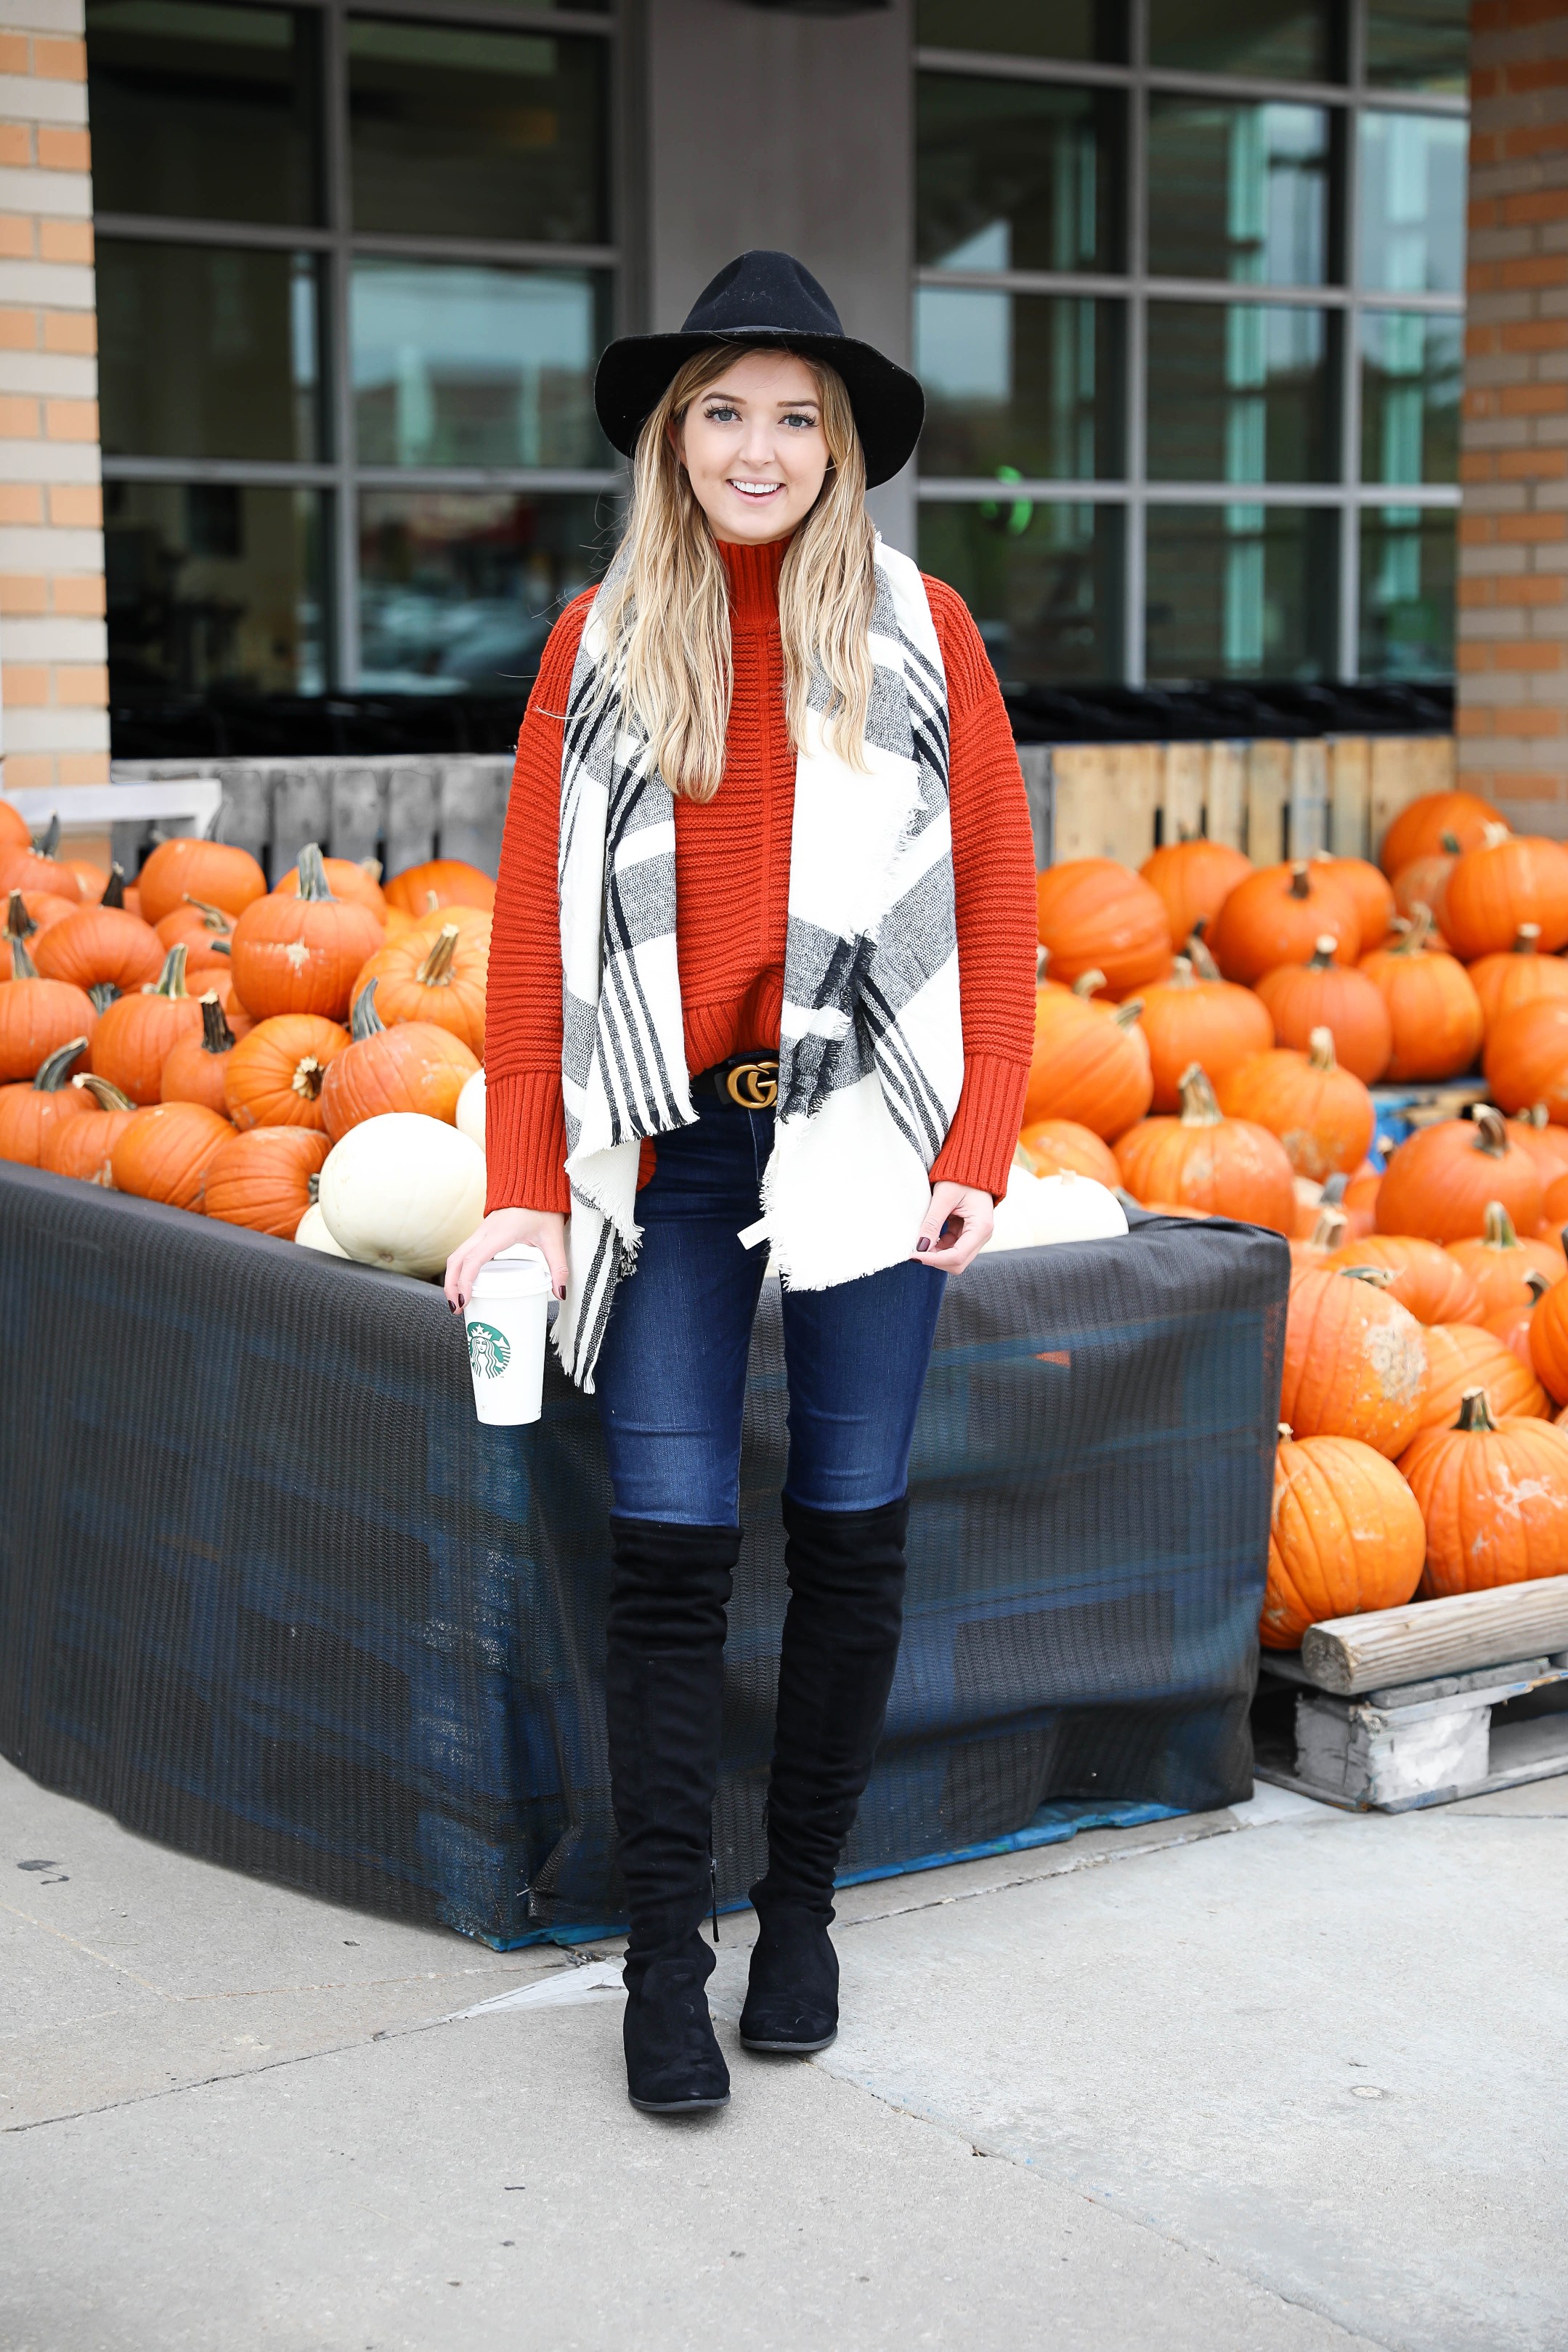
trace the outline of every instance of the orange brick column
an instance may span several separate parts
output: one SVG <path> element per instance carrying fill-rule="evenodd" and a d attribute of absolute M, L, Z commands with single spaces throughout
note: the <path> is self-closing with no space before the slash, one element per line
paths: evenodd
<path fill-rule="evenodd" d="M 108 689 L 90 181 L 82 0 L 0 0 L 0 698 L 4 706 L 5 782 L 8 790 L 107 782 L 109 767 Z"/>

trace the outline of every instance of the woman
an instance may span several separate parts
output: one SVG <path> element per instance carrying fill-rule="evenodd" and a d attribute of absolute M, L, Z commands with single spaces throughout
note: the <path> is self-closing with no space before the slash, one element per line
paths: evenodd
<path fill-rule="evenodd" d="M 739 1548 L 737 1475 L 748 1338 L 769 1249 L 781 1275 L 791 1443 L 783 1503 L 789 1581 L 763 1878 L 750 1890 L 760 1925 L 739 2032 L 747 2048 L 801 2053 L 826 2047 L 838 2025 L 831 1883 L 880 1737 L 901 1631 L 909 1443 L 946 1275 L 961 1272 L 988 1237 L 1018 1132 L 1032 1037 L 1034 869 L 1021 778 L 991 667 L 961 600 L 875 540 L 863 495 L 908 459 L 924 415 L 915 379 L 842 331 L 826 293 L 789 256 L 748 253 L 705 289 L 680 334 L 623 339 L 603 355 L 594 397 L 608 438 L 636 461 L 630 521 L 603 587 L 569 605 L 549 637 L 521 732 L 495 911 L 486 1037 L 488 1213 L 447 1266 L 446 1297 L 457 1309 L 489 1256 L 521 1242 L 544 1253 L 561 1304 L 556 1345 L 601 1413 L 614 1501 L 606 1684 L 612 1791 L 629 1912 L 624 2037 L 631 2099 L 656 2114 L 719 2106 L 730 2089 L 704 1993 L 727 1607 Z"/>

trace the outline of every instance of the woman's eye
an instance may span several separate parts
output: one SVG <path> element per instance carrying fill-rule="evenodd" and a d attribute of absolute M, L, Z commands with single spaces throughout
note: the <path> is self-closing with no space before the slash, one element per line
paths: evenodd
<path fill-rule="evenodd" d="M 705 413 L 708 422 L 727 423 L 736 420 L 737 414 L 734 407 L 727 404 L 721 404 L 711 407 Z"/>
<path fill-rule="evenodd" d="M 800 413 L 793 413 L 786 415 L 783 421 L 789 425 L 809 430 L 813 428 L 816 421 L 814 416 Z"/>

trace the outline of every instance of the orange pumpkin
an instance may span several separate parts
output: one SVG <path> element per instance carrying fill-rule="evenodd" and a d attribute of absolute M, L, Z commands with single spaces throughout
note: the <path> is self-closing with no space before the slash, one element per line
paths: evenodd
<path fill-rule="evenodd" d="M 34 959 L 42 976 L 69 982 L 86 992 L 99 987 L 129 994 L 157 980 L 164 960 L 164 950 L 152 928 L 122 909 L 96 904 L 78 908 L 40 935 Z"/>
<path fill-rule="evenodd" d="M 1181 1074 L 1194 1062 L 1200 1064 L 1218 1088 L 1244 1060 L 1268 1050 L 1274 1039 L 1269 1012 L 1253 992 L 1221 979 L 1198 940 L 1197 959 L 1177 955 L 1171 978 L 1144 990 L 1140 1024 L 1148 1045 L 1153 1082 L 1153 1108 L 1157 1112 L 1172 1112 L 1179 1108 Z M 1195 960 L 1208 964 L 1210 977 L 1197 976 Z"/>
<path fill-rule="evenodd" d="M 190 901 L 215 906 L 235 919 L 267 894 L 267 879 L 257 860 L 241 847 L 186 835 L 162 843 L 151 853 L 140 870 L 136 882 L 143 919 L 154 926 Z"/>
<path fill-rule="evenodd" d="M 1325 1267 L 1299 1273 L 1292 1278 L 1287 1317 L 1281 1413 L 1299 1434 L 1355 1437 L 1391 1458 L 1406 1445 L 1417 1428 L 1427 1366 L 1422 1325 L 1385 1291 L 1386 1276 Z"/>
<path fill-rule="evenodd" d="M 52 1128 L 61 1123 L 72 1123 L 89 1108 L 88 1101 L 67 1084 L 73 1065 L 80 1056 L 87 1041 L 79 1037 L 68 1040 L 43 1059 L 30 1082 L 0 1085 L 0 1159 L 34 1166 L 40 1164 L 43 1147 Z"/>
<path fill-rule="evenodd" d="M 1360 971 L 1376 985 L 1389 1013 L 1393 1048 L 1385 1076 L 1388 1081 L 1446 1078 L 1471 1066 L 1480 1047 L 1485 1025 L 1480 1001 L 1463 966 L 1453 957 L 1430 948 L 1430 912 L 1421 908 L 1409 933 L 1396 947 L 1378 949 L 1362 960 Z"/>
<path fill-rule="evenodd" d="M 329 887 L 335 898 L 366 907 L 385 929 L 389 905 L 375 871 L 376 861 L 357 862 L 328 856 L 321 861 Z M 292 867 L 274 886 L 274 895 L 287 896 L 298 892 L 299 867 Z"/>
<path fill-rule="evenodd" d="M 123 871 L 116 862 L 106 870 L 93 862 L 81 859 L 68 859 L 64 861 L 77 877 L 83 905 L 100 904 L 123 909 L 125 903 L 125 887 Z"/>
<path fill-rule="evenodd" d="M 1535 1160 L 1545 1189 L 1560 1176 L 1568 1172 L 1568 1129 L 1552 1125 L 1546 1105 L 1537 1102 L 1506 1122 L 1510 1140 L 1525 1150 Z"/>
<path fill-rule="evenodd" d="M 496 885 L 492 878 L 466 861 L 438 859 L 406 869 L 382 885 L 387 905 L 418 918 L 436 908 L 463 904 L 489 912 L 495 905 Z"/>
<path fill-rule="evenodd" d="M 241 1003 L 258 1020 L 286 1014 L 311 1014 L 337 1021 L 348 1013 L 357 973 L 383 943 L 383 928 L 367 907 L 334 898 L 328 887 L 320 850 L 311 844 L 301 854 L 297 895 L 271 894 L 250 904 L 236 920 L 231 944 L 231 966 Z"/>
<path fill-rule="evenodd" d="M 403 1023 L 389 1029 L 382 1024 L 375 1004 L 378 983 L 372 979 L 354 1003 L 350 1044 L 328 1066 L 321 1088 L 320 1108 L 325 1130 L 333 1141 L 368 1118 L 392 1112 L 417 1112 L 452 1123 L 461 1088 L 480 1066 L 476 1055 L 452 1033 L 431 1023 Z"/>
<path fill-rule="evenodd" d="M 236 1134 L 221 1145 L 207 1167 L 203 1202 L 207 1216 L 291 1240 L 310 1202 L 309 1181 L 323 1165 L 329 1147 L 325 1135 L 305 1128 L 271 1126 Z"/>
<path fill-rule="evenodd" d="M 1531 1331 L 1531 1360 L 1535 1376 L 1559 1404 L 1568 1404 L 1568 1284 L 1555 1283 L 1540 1300 L 1532 1315 Z"/>
<path fill-rule="evenodd" d="M 1337 1066 L 1331 1033 L 1322 1028 L 1313 1032 L 1306 1055 L 1279 1047 L 1245 1060 L 1218 1088 L 1220 1106 L 1229 1117 L 1255 1121 L 1281 1139 L 1295 1172 L 1321 1182 L 1334 1172 L 1348 1175 L 1362 1164 L 1373 1141 L 1376 1118 L 1370 1095 L 1360 1079 Z"/>
<path fill-rule="evenodd" d="M 1348 894 L 1356 910 L 1362 952 L 1365 952 L 1384 941 L 1397 911 L 1391 885 L 1377 866 L 1360 857 L 1316 853 L 1310 862 L 1313 877 L 1327 880 Z"/>
<path fill-rule="evenodd" d="M 1346 1242 L 1333 1253 L 1330 1264 L 1342 1268 L 1369 1267 L 1387 1269 L 1395 1277 L 1386 1286 L 1386 1294 L 1406 1307 L 1421 1324 L 1482 1322 L 1484 1312 L 1480 1295 L 1469 1273 L 1440 1244 L 1416 1236 L 1372 1234 Z"/>
<path fill-rule="evenodd" d="M 228 1058 L 237 1042 L 215 992 L 207 992 L 199 998 L 203 1025 L 201 1034 L 182 1036 L 164 1060 L 161 1076 L 160 1097 L 163 1102 L 192 1101 L 203 1104 L 221 1116 L 227 1116 L 225 1083 Z"/>
<path fill-rule="evenodd" d="M 1460 852 L 1459 845 L 1453 835 L 1445 835 L 1439 852 L 1413 859 L 1393 875 L 1392 885 L 1396 917 L 1414 921 L 1418 907 L 1425 905 L 1435 925 L 1441 928 L 1448 882 Z"/>
<path fill-rule="evenodd" d="M 1533 1372 L 1532 1336 L 1534 1308 L 1552 1286 L 1539 1270 L 1531 1269 L 1523 1279 L 1529 1296 L 1525 1304 L 1511 1307 L 1485 1318 L 1482 1327 L 1500 1340 L 1520 1361 Z"/>
<path fill-rule="evenodd" d="M 10 939 L 11 980 L 0 990 L 0 1082 L 31 1083 L 40 1065 L 69 1038 L 94 1039 L 99 1024 L 98 1012 L 89 995 L 70 982 L 40 977 L 23 940 L 14 935 Z"/>
<path fill-rule="evenodd" d="M 1069 985 L 1092 968 L 1104 973 L 1103 985 L 1113 997 L 1123 998 L 1171 971 L 1171 946 L 1165 902 L 1147 882 L 1113 858 L 1081 858 L 1049 867 L 1036 877 L 1038 937 L 1050 954 L 1053 976 Z"/>
<path fill-rule="evenodd" d="M 1026 1126 L 1020 1134 L 1019 1150 L 1032 1174 L 1045 1176 L 1064 1171 L 1087 1176 L 1114 1190 L 1121 1185 L 1120 1170 L 1107 1144 L 1089 1128 L 1072 1120 L 1045 1118 Z"/>
<path fill-rule="evenodd" d="M 31 835 L 27 823 L 15 804 L 0 798 L 0 848 L 28 848 L 31 845 Z"/>
<path fill-rule="evenodd" d="M 1320 1200 L 1310 1208 L 1302 1202 L 1294 1236 L 1290 1244 L 1292 1270 L 1297 1271 L 1331 1263 L 1344 1242 L 1348 1223 L 1342 1206 Z"/>
<path fill-rule="evenodd" d="M 1367 1162 L 1352 1176 L 1345 1189 L 1343 1202 L 1349 1223 L 1351 1238 L 1358 1238 L 1372 1234 L 1376 1231 L 1376 1205 L 1381 1187 L 1381 1173 Z"/>
<path fill-rule="evenodd" d="M 1173 843 L 1155 850 L 1139 869 L 1141 877 L 1158 894 L 1166 907 L 1169 944 L 1173 950 L 1184 950 L 1195 930 L 1212 922 L 1229 892 L 1252 871 L 1250 860 L 1239 849 L 1201 837 Z"/>
<path fill-rule="evenodd" d="M 1360 950 L 1360 927 L 1354 899 L 1340 883 L 1318 878 L 1318 871 L 1305 861 L 1263 867 L 1238 885 L 1227 899 L 1208 934 L 1208 943 L 1223 973 L 1230 981 L 1251 984 L 1281 964 L 1306 961 L 1321 938 L 1333 937 L 1338 961 L 1354 965 Z"/>
<path fill-rule="evenodd" d="M 198 1003 L 185 991 L 185 949 L 179 943 L 168 950 L 157 983 L 147 991 L 118 998 L 103 1013 L 93 1041 L 93 1066 L 141 1106 L 159 1101 L 162 1069 L 169 1054 L 183 1036 L 200 1033 L 203 1016 Z"/>
<path fill-rule="evenodd" d="M 476 1057 L 483 1058 L 489 932 L 444 918 L 434 937 L 419 924 L 370 958 L 352 985 L 354 1002 L 372 980 L 378 984 L 379 1014 L 389 1026 L 410 1020 L 434 1023 L 461 1039 Z M 1040 1105 L 1039 1116 L 1048 1110 L 1076 1117 L 1057 1103 Z M 1094 1008 L 1094 1018 L 1103 1022 L 1111 1017 L 1110 1008 Z"/>
<path fill-rule="evenodd" d="M 1452 791 L 1424 794 L 1408 803 L 1390 824 L 1383 842 L 1379 861 L 1385 874 L 1393 876 L 1413 860 L 1442 850 L 1446 835 L 1451 836 L 1459 851 L 1478 845 L 1484 839 L 1488 827 L 1503 824 L 1499 810 L 1477 796 L 1465 792 Z"/>
<path fill-rule="evenodd" d="M 60 1118 L 47 1128 L 39 1151 L 38 1164 L 49 1171 L 112 1190 L 111 1155 L 113 1144 L 134 1114 L 134 1108 L 121 1091 L 92 1072 L 74 1076 L 70 1085 L 81 1091 L 88 1108 L 83 1116 Z"/>
<path fill-rule="evenodd" d="M 1334 1054 L 1343 1068 L 1370 1087 L 1384 1076 L 1393 1055 L 1393 1031 L 1387 1008 L 1377 986 L 1364 972 L 1335 961 L 1333 939 L 1326 935 L 1318 940 L 1308 962 L 1281 966 L 1260 976 L 1256 992 L 1270 1014 L 1278 1045 L 1307 1051 L 1312 1031 L 1322 1028 L 1332 1034 Z"/>
<path fill-rule="evenodd" d="M 236 1044 L 227 1057 L 225 1084 L 226 1107 L 236 1128 L 244 1131 L 258 1126 L 298 1126 L 320 1130 L 324 1124 L 320 1098 L 327 1069 L 350 1043 L 348 1030 L 316 1014 L 289 1014 L 264 1020 Z"/>
<path fill-rule="evenodd" d="M 81 900 L 80 884 L 68 866 L 53 856 L 34 851 L 31 847 L 0 848 L 0 891 L 8 894 L 14 890 L 46 893 L 78 905 Z"/>
<path fill-rule="evenodd" d="M 228 1024 L 237 1038 L 246 1034 L 255 1024 L 254 1020 L 239 1002 L 235 991 L 232 972 L 220 965 L 202 970 L 199 975 L 200 992 L 215 994 Z"/>
<path fill-rule="evenodd" d="M 1402 1475 L 1382 1453 L 1354 1438 L 1322 1434 L 1296 1440 L 1288 1425 L 1281 1424 L 1276 1462 L 1266 1590 L 1259 1636 L 1265 1648 L 1294 1649 L 1309 1626 L 1325 1620 L 1402 1605 L 1411 1599 L 1420 1580 L 1427 1539 L 1421 1512 Z"/>
<path fill-rule="evenodd" d="M 214 970 L 230 971 L 233 920 L 221 908 L 191 901 L 161 919 L 155 932 L 165 947 L 183 942 L 187 948 L 188 972 L 203 972 Z"/>
<path fill-rule="evenodd" d="M 1479 1385 L 1467 1391 L 1453 1425 L 1422 1431 L 1399 1464 L 1426 1524 L 1426 1567 L 1419 1591 L 1424 1599 L 1438 1598 L 1561 1574 L 1568 1559 L 1568 1434 L 1542 1420 L 1498 1415 L 1489 1391 Z"/>
<path fill-rule="evenodd" d="M 1497 1019 L 1518 1005 L 1546 995 L 1568 996 L 1568 960 L 1539 953 L 1540 925 L 1529 921 L 1521 925 L 1511 950 L 1481 957 L 1469 967 L 1469 976 L 1480 1001 L 1489 1036 Z"/>
<path fill-rule="evenodd" d="M 1459 857 L 1449 878 L 1445 898 L 1444 930 L 1455 952 L 1468 961 L 1510 950 L 1524 923 L 1538 926 L 1538 947 L 1551 954 L 1568 943 L 1568 850 L 1556 842 L 1536 836 L 1495 835 Z"/>
<path fill-rule="evenodd" d="M 1206 1073 L 1195 1063 L 1182 1076 L 1180 1117 L 1148 1118 L 1119 1139 L 1114 1149 L 1125 1188 L 1140 1202 L 1158 1201 L 1199 1207 L 1211 1213 L 1267 1226 L 1288 1237 L 1293 1232 L 1296 1206 L 1291 1165 L 1281 1143 L 1259 1124 L 1223 1117 Z"/>
<path fill-rule="evenodd" d="M 193 1103 L 156 1103 L 138 1109 L 114 1144 L 110 1162 L 115 1189 L 186 1210 L 201 1210 L 207 1171 L 217 1150 L 235 1135 L 231 1124 L 204 1105 Z"/>
<path fill-rule="evenodd" d="M 1500 1415 L 1543 1415 L 1548 1412 L 1547 1394 L 1535 1370 L 1521 1362 L 1501 1339 L 1480 1325 L 1464 1323 L 1427 1326 L 1427 1373 L 1422 1394 L 1419 1426 L 1451 1426 L 1465 1390 L 1479 1385 L 1486 1387 Z"/>
<path fill-rule="evenodd" d="M 1377 1230 L 1382 1233 L 1415 1234 L 1443 1243 L 1466 1240 L 1482 1234 L 1489 1202 L 1500 1202 L 1521 1231 L 1533 1235 L 1540 1222 L 1542 1198 L 1540 1176 L 1532 1155 L 1511 1143 L 1500 1114 L 1490 1106 L 1481 1106 L 1473 1121 L 1448 1119 L 1415 1132 L 1392 1153 L 1377 1197 Z"/>
<path fill-rule="evenodd" d="M 1023 1118 L 1026 1127 L 1043 1118 L 1062 1118 L 1085 1126 L 1107 1142 L 1147 1113 L 1153 1094 L 1148 1045 L 1137 1023 L 1142 1001 L 1134 999 L 1114 1009 L 1048 982 L 1037 988 L 1034 1042 Z M 1098 976 L 1091 972 L 1080 985 L 1082 989 Z"/>
<path fill-rule="evenodd" d="M 1488 1035 L 1483 1066 L 1490 1092 L 1504 1110 L 1516 1111 L 1542 1103 L 1552 1122 L 1568 1126 L 1568 996 L 1539 996 L 1500 1014 Z"/>
<path fill-rule="evenodd" d="M 7 893 L 7 916 L 5 929 L 7 936 L 24 939 L 31 946 L 43 932 L 68 916 L 79 910 L 79 903 L 55 897 L 47 892 L 14 890 Z M 9 978 L 9 972 L 5 972 L 0 979 Z"/>
<path fill-rule="evenodd" d="M 1484 1209 L 1482 1235 L 1449 1243 L 1448 1253 L 1474 1280 L 1481 1299 L 1481 1321 L 1508 1311 L 1517 1312 L 1530 1301 L 1527 1276 L 1534 1270 L 1552 1286 L 1568 1274 L 1568 1262 L 1560 1244 L 1532 1238 L 1521 1240 L 1504 1205 L 1493 1200 Z"/>

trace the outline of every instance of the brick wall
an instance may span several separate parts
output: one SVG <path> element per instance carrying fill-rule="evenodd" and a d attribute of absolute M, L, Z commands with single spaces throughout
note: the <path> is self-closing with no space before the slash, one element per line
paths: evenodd
<path fill-rule="evenodd" d="M 0 697 L 4 705 L 5 779 L 9 789 L 108 782 L 108 696 L 90 179 L 82 0 L 0 0 Z"/>
<path fill-rule="evenodd" d="M 1472 11 L 1469 252 L 1458 617 L 1458 781 L 1496 800 L 1517 825 L 1568 837 L 1568 0 L 1478 0 Z"/>

